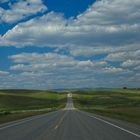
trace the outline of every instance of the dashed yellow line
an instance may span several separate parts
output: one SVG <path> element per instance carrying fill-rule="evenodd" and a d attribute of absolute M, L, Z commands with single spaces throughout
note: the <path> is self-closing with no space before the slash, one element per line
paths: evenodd
<path fill-rule="evenodd" d="M 64 119 L 66 115 L 66 112 L 61 118 L 57 125 L 54 127 L 55 130 L 60 126 Z"/>

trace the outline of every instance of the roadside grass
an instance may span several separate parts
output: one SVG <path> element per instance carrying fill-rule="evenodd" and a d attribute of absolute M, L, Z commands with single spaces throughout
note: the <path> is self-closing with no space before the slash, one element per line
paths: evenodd
<path fill-rule="evenodd" d="M 43 111 L 38 111 L 40 110 L 36 111 L 24 112 L 15 113 L 2 114 L 4 115 L 1 114 L 0 117 L 0 124 L 7 123 L 8 122 L 15 121 L 21 119 L 22 119 L 33 116 L 38 115 L 44 114 L 52 111 L 56 111 L 55 110 Z"/>
<path fill-rule="evenodd" d="M 35 115 L 45 113 L 52 111 L 54 111 L 60 109 L 64 107 L 66 103 L 66 95 L 65 93 L 61 93 L 50 91 L 45 91 L 19 90 L 1 90 L 0 93 L 0 123 L 8 122 L 9 121 L 19 119 L 26 117 Z"/>
<path fill-rule="evenodd" d="M 109 90 L 109 89 L 107 90 L 93 90 L 75 91 L 73 92 L 73 96 L 75 107 L 81 110 L 98 114 L 118 119 L 127 121 L 138 124 L 140 125 L 140 90 L 136 90 L 120 89 L 113 89 Z"/>

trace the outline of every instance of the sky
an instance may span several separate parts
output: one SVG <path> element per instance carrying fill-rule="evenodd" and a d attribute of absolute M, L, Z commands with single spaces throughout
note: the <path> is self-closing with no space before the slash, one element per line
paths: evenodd
<path fill-rule="evenodd" d="M 134 0 L 133 1 L 127 0 L 72 0 L 0 0 L 0 89 L 6 89 L 10 88 L 19 89 L 63 89 L 86 88 L 97 88 L 101 87 L 110 88 L 120 88 L 124 87 L 135 88 L 140 88 L 140 0 Z"/>

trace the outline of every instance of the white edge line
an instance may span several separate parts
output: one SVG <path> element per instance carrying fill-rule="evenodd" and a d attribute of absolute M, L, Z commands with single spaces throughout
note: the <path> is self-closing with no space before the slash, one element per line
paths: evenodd
<path fill-rule="evenodd" d="M 12 124 L 6 124 L 8 125 L 5 124 L 7 126 L 4 126 L 0 127 L 0 131 L 1 130 L 15 126 L 17 126 L 24 123 L 37 119 L 41 118 L 45 116 L 47 116 L 55 112 L 61 111 L 59 110 L 57 111 L 55 111 L 41 115 L 39 115 L 27 118 L 16 121 L 18 122 L 15 121 L 11 122 Z M 10 123 L 10 122 L 9 122 L 9 123 Z M 3 124 L 3 125 L 4 125 L 4 124 Z"/>
<path fill-rule="evenodd" d="M 84 114 L 99 121 L 96 119 L 135 136 L 137 137 L 140 138 L 140 135 L 139 134 L 137 134 L 130 131 L 129 130 L 127 130 L 114 124 L 104 120 L 100 118 L 98 118 L 94 116 L 91 116 L 91 115 L 85 114 L 83 111 L 82 113 L 84 113 Z M 81 111 L 80 111 L 81 112 Z"/>

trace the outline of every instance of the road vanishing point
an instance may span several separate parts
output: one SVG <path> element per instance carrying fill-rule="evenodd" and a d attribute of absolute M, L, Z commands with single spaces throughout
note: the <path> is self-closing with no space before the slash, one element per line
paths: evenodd
<path fill-rule="evenodd" d="M 2 125 L 0 125 L 0 140 L 140 140 L 140 127 L 124 122 L 104 117 L 89 113 L 85 112 L 79 110 L 74 108 L 72 97 L 72 93 L 69 93 L 67 97 L 67 102 L 66 107 L 62 110 L 57 111 L 45 114 L 27 118 Z"/>

